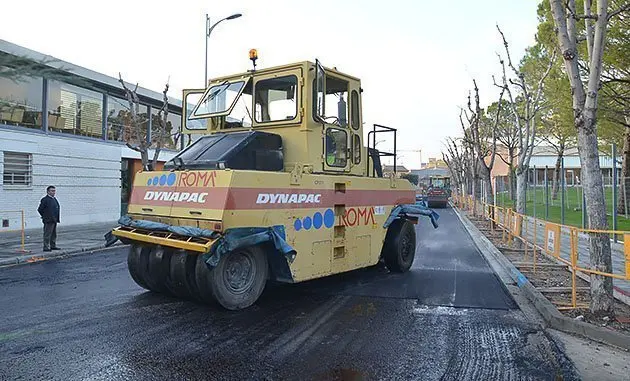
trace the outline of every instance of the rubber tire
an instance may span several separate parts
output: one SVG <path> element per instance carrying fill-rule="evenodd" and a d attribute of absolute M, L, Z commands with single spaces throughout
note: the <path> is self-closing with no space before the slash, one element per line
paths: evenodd
<path fill-rule="evenodd" d="M 150 289 L 143 276 L 148 273 L 148 255 L 151 248 L 137 244 L 130 245 L 127 261 L 129 274 L 137 285 L 150 291 Z"/>
<path fill-rule="evenodd" d="M 170 264 L 170 252 L 162 247 L 160 246 L 152 246 L 150 251 L 147 257 L 148 257 L 147 275 L 143 277 L 149 289 L 157 293 L 170 294 L 167 286 Z"/>
<path fill-rule="evenodd" d="M 210 270 L 200 255 L 197 262 L 196 271 L 196 279 L 200 297 L 205 301 L 210 303 L 215 301 L 227 310 L 238 310 L 246 308 L 256 302 L 264 290 L 268 276 L 269 268 L 266 254 L 258 245 L 238 250 L 226 254 L 221 257 L 216 267 Z M 237 294 L 230 290 L 227 285 L 223 275 L 232 257 L 241 253 L 251 258 L 253 278 L 252 284 L 244 292 Z"/>
<path fill-rule="evenodd" d="M 393 272 L 403 273 L 408 271 L 413 263 L 415 256 L 416 239 L 415 230 L 412 224 L 408 220 L 396 219 L 390 226 L 387 232 L 383 248 L 383 258 L 388 269 Z M 406 256 L 405 251 L 410 251 Z"/>
<path fill-rule="evenodd" d="M 195 277 L 195 269 L 198 255 L 193 255 L 183 250 L 181 251 L 176 251 L 171 254 L 170 262 L 169 281 L 170 279 L 169 290 L 177 297 L 187 299 L 197 300 L 199 294 Z"/>

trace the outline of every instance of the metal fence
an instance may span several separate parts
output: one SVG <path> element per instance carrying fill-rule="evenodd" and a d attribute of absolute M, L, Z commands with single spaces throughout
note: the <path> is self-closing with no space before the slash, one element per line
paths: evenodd
<path fill-rule="evenodd" d="M 553 168 L 537 168 L 533 167 L 528 175 L 526 198 L 527 198 L 525 214 L 557 223 L 579 227 L 585 229 L 589 228 L 583 186 L 576 171 L 564 169 L 556 187 L 554 187 L 553 174 Z M 611 230 L 630 231 L 630 177 L 623 178 L 615 176 L 603 175 L 602 180 L 604 188 L 605 201 L 608 218 L 608 224 Z M 506 176 L 495 177 L 496 199 L 496 204 L 504 208 L 515 208 L 516 198 L 515 191 L 511 192 L 509 188 L 509 182 Z M 622 237 L 612 237 L 616 239 Z"/>
<path fill-rule="evenodd" d="M 0 234 L 12 232 L 20 232 L 21 236 L 21 244 L 20 248 L 18 252 L 26 253 L 28 252 L 25 248 L 25 223 L 24 210 L 20 210 L 6 211 L 0 210 Z M 14 228 L 11 226 L 19 226 L 18 228 Z"/>
<path fill-rule="evenodd" d="M 491 229 L 502 232 L 502 242 L 508 244 L 515 240 L 520 241 L 524 244 L 523 261 L 532 260 L 526 264 L 531 265 L 535 274 L 538 268 L 538 256 L 543 255 L 567 266 L 572 273 L 571 290 L 571 302 L 567 304 L 559 304 L 559 309 L 571 309 L 588 307 L 577 303 L 577 295 L 576 276 L 594 274 L 612 278 L 621 281 L 615 286 L 627 293 L 630 289 L 630 254 L 630 232 L 626 231 L 602 230 L 596 230 L 565 225 L 547 221 L 527 215 L 517 213 L 510 208 L 497 205 L 492 205 L 475 200 L 470 196 L 454 196 L 453 201 L 456 207 L 462 210 L 468 211 L 491 222 Z M 588 245 L 588 233 L 624 236 L 624 245 L 612 245 L 612 273 L 604 272 L 594 268 L 590 264 Z"/>

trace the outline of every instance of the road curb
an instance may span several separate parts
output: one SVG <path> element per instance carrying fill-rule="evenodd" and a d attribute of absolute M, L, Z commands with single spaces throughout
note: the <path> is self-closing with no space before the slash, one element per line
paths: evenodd
<path fill-rule="evenodd" d="M 77 255 L 98 252 L 112 248 L 116 248 L 122 246 L 121 244 L 117 243 L 108 247 L 103 244 L 95 246 L 69 250 L 64 250 L 41 253 L 40 254 L 16 256 L 9 258 L 0 259 L 0 266 L 6 266 L 40 262 L 51 259 L 56 259 L 64 257 L 76 256 Z"/>
<path fill-rule="evenodd" d="M 592 340 L 630 350 L 630 336 L 563 316 L 552 303 L 547 300 L 529 281 L 488 239 L 469 219 L 453 207 L 456 214 L 470 235 L 479 250 L 506 286 L 516 284 L 523 293 L 541 315 L 549 327 L 565 332 L 579 335 Z M 506 280 L 500 273 L 509 274 L 510 280 Z"/>

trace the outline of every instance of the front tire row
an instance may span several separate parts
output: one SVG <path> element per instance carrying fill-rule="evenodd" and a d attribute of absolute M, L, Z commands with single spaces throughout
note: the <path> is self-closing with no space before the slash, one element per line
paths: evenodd
<path fill-rule="evenodd" d="M 267 254 L 260 246 L 252 246 L 227 253 L 221 256 L 217 265 L 211 269 L 204 262 L 203 255 L 182 250 L 165 248 L 161 246 L 132 244 L 129 249 L 127 261 L 130 275 L 137 284 L 147 290 L 180 298 L 212 304 L 218 304 L 229 310 L 238 310 L 246 308 L 255 303 L 263 292 L 270 272 Z M 408 221 L 399 219 L 394 221 L 388 229 L 382 249 L 381 256 L 390 271 L 401 273 L 409 270 L 414 260 L 416 243 L 414 226 Z"/>

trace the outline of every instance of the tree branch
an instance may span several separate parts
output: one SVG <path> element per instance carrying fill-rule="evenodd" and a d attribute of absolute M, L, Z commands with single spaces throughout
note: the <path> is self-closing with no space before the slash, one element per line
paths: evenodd
<path fill-rule="evenodd" d="M 571 8 L 569 0 L 565 0 L 565 6 L 568 11 L 570 16 L 575 20 L 578 21 L 583 19 L 586 20 L 592 19 L 593 20 L 597 20 L 599 16 L 590 14 L 590 10 L 583 15 L 579 15 Z M 585 12 L 586 10 L 586 2 L 590 2 L 590 0 L 585 0 Z"/>
<path fill-rule="evenodd" d="M 617 9 L 613 11 L 611 11 L 608 15 L 607 19 L 609 22 L 611 18 L 616 16 L 621 13 L 625 12 L 630 11 L 630 3 L 626 3 Z"/>
<path fill-rule="evenodd" d="M 138 152 L 142 153 L 142 150 L 137 146 L 133 145 L 128 142 L 126 142 L 126 146 L 131 149 Z"/>
<path fill-rule="evenodd" d="M 170 77 L 169 77 L 163 91 L 163 104 L 161 108 L 158 112 L 158 120 L 160 124 L 158 133 L 158 137 L 156 141 L 155 140 L 156 145 L 154 150 L 154 154 L 152 162 L 152 166 L 154 170 L 157 166 L 160 151 L 163 145 L 164 135 L 165 130 L 168 122 L 168 98 L 167 94 L 169 87 Z"/>

